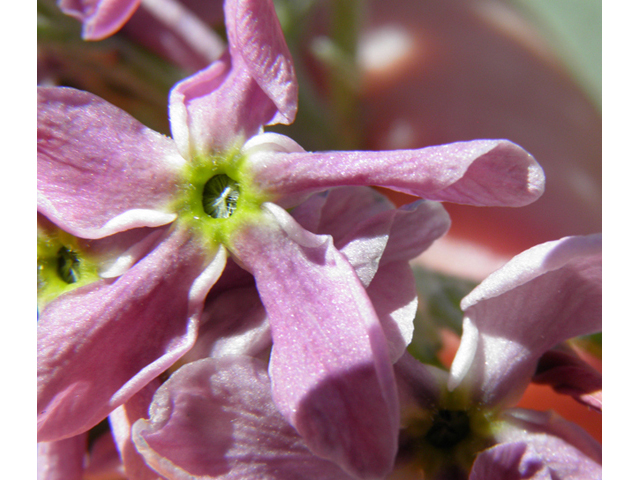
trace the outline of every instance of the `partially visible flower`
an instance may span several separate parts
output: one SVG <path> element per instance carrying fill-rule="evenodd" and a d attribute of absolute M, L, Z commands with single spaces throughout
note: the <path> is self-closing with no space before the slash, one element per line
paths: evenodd
<path fill-rule="evenodd" d="M 536 246 L 515 257 L 503 267 L 488 277 L 461 302 L 465 315 L 461 342 L 447 381 L 440 370 L 420 364 L 407 355 L 395 366 L 404 414 L 399 459 L 419 470 L 437 472 L 431 464 L 420 459 L 440 458 L 438 468 L 444 471 L 469 471 L 472 479 L 522 479 L 531 477 L 568 479 L 601 478 L 601 446 L 581 428 L 550 413 L 537 412 L 513 407 L 534 375 L 540 358 L 559 343 L 576 336 L 594 333 L 602 328 L 602 266 L 601 239 L 599 235 L 568 237 Z"/>
<path fill-rule="evenodd" d="M 96 239 L 143 227 L 163 228 L 155 248 L 115 279 L 94 281 L 65 293 L 47 303 L 41 313 L 39 329 L 39 439 L 54 440 L 79 434 L 92 426 L 158 376 L 194 345 L 205 298 L 223 271 L 229 255 L 253 275 L 267 314 L 274 344 L 270 367 L 274 396 L 279 409 L 315 453 L 331 459 L 349 471 L 377 474 L 391 468 L 398 422 L 396 397 L 388 339 L 357 271 L 328 235 L 314 234 L 297 223 L 287 211 L 317 192 L 343 185 L 379 185 L 429 199 L 484 205 L 522 206 L 536 200 L 543 191 L 544 175 L 533 158 L 513 143 L 497 140 L 481 140 L 411 151 L 308 153 L 286 136 L 261 133 L 263 125 L 294 120 L 297 86 L 289 54 L 270 2 L 229 1 L 224 4 L 230 48 L 217 63 L 176 85 L 170 96 L 170 112 L 173 141 L 145 128 L 128 115 L 91 94 L 63 88 L 39 89 L 38 210 L 72 237 Z M 406 285 L 390 295 L 389 304 L 407 295 Z M 380 234 L 382 243 L 388 240 L 388 231 Z"/>
<path fill-rule="evenodd" d="M 541 355 L 555 344 L 573 336 L 599 329 L 601 284 L 601 253 L 599 236 L 567 238 L 538 246 L 520 255 L 478 287 L 463 303 L 467 314 L 465 335 L 451 374 L 431 366 L 424 365 L 405 353 L 394 367 L 403 411 L 396 468 L 399 478 L 434 478 L 488 480 L 540 478 L 575 479 L 601 479 L 601 447 L 585 431 L 553 414 L 511 407 L 529 380 Z M 336 465 L 312 454 L 307 445 L 274 408 L 264 362 L 242 356 L 200 359 L 179 369 L 156 393 L 149 411 L 150 419 L 139 419 L 132 428 L 133 441 L 147 463 L 166 478 L 235 478 L 252 479 L 275 478 L 349 478 Z M 356 478 L 383 478 L 379 475 L 349 472 Z M 460 375 L 459 365 L 468 363 L 467 374 Z M 510 320 L 519 317 L 522 323 Z"/>

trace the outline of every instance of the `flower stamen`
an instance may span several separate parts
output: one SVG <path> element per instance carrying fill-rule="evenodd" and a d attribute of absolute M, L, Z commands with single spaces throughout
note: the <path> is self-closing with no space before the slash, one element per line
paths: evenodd
<path fill-rule="evenodd" d="M 62 246 L 57 253 L 57 273 L 60 279 L 61 279 L 68 284 L 76 283 L 79 279 L 79 272 L 80 262 L 76 253 L 70 250 L 66 247 Z"/>
<path fill-rule="evenodd" d="M 213 177 L 205 183 L 203 194 L 203 207 L 205 212 L 213 218 L 228 218 L 232 216 L 236 209 L 240 191 L 238 183 L 233 180 L 224 174 L 220 174 Z"/>

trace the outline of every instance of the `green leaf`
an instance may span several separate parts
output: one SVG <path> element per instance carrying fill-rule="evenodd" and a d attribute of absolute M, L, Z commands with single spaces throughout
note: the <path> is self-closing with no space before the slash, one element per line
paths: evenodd
<path fill-rule="evenodd" d="M 602 100 L 602 0 L 513 0 L 514 5 L 520 9 L 539 29 L 544 36 L 555 49 L 555 53 L 563 60 L 578 82 L 596 105 L 601 108 Z"/>

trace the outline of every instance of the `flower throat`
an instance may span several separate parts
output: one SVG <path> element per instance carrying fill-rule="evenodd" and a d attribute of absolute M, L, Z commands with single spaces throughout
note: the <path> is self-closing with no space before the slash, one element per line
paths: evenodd
<path fill-rule="evenodd" d="M 213 218 L 228 218 L 233 215 L 237 207 L 237 204 L 240 194 L 239 184 L 223 173 L 210 178 L 204 186 L 202 198 L 203 207 L 206 214 Z"/>

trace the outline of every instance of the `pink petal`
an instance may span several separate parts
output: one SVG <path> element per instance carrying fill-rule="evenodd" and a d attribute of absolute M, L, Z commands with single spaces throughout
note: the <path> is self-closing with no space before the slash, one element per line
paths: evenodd
<path fill-rule="evenodd" d="M 404 353 L 412 338 L 414 329 L 414 323 L 418 302 L 414 274 L 408 262 L 399 261 L 384 264 L 379 267 L 373 280 L 366 290 L 378 317 L 388 343 L 389 354 L 392 364 Z"/>
<path fill-rule="evenodd" d="M 536 246 L 515 257 L 503 267 L 491 275 L 462 300 L 461 305 L 465 313 L 461 343 L 451 368 L 450 389 L 454 388 L 464 379 L 471 387 L 478 401 L 491 405 L 501 402 L 515 402 L 532 377 L 539 359 L 547 350 L 567 339 L 601 330 L 602 316 L 602 268 L 601 235 L 570 237 Z"/>
<path fill-rule="evenodd" d="M 141 0 L 59 0 L 58 4 L 62 11 L 68 15 L 72 16 L 83 22 L 83 38 L 86 40 L 101 40 L 111 35 L 120 29 L 138 7 Z"/>
<path fill-rule="evenodd" d="M 150 419 L 137 421 L 133 427 L 133 441 L 148 464 L 166 479 L 213 479 L 239 480 L 287 478 L 338 480 L 351 478 L 336 465 L 313 455 L 296 432 L 278 412 L 272 400 L 266 366 L 262 361 L 247 357 L 230 357 L 223 359 L 204 359 L 187 364 L 174 373 L 156 393 L 149 411 Z"/>
<path fill-rule="evenodd" d="M 196 344 L 183 358 L 183 362 L 188 362 L 207 357 L 217 358 L 232 355 L 244 355 L 256 357 L 265 352 L 269 352 L 271 345 L 271 333 L 267 317 L 255 286 L 251 286 L 229 289 L 212 299 L 208 298 L 202 314 L 202 320 Z"/>
<path fill-rule="evenodd" d="M 277 114 L 265 123 L 269 125 L 277 123 L 289 124 L 293 122 L 297 109 L 298 87 L 292 59 L 286 43 L 272 2 L 261 0 L 238 0 L 225 2 L 225 13 L 230 50 L 234 62 L 240 56 L 252 77 L 277 108 Z"/>
<path fill-rule="evenodd" d="M 158 474 L 150 468 L 136 449 L 132 439 L 132 426 L 138 419 L 148 417 L 148 411 L 154 394 L 162 383 L 157 377 L 122 405 L 110 413 L 109 420 L 116 444 L 127 478 L 138 480 L 158 480 Z"/>
<path fill-rule="evenodd" d="M 254 274 L 259 292 L 268 315 L 274 342 L 270 367 L 274 399 L 279 409 L 300 434 L 314 453 L 337 463 L 346 471 L 356 476 L 382 477 L 391 470 L 397 448 L 398 420 L 397 396 L 384 334 L 372 305 L 353 269 L 332 244 L 330 237 L 314 235 L 300 227 L 285 211 L 273 204 L 264 204 L 264 218 L 258 223 L 250 224 L 233 239 L 233 252 Z"/>
<path fill-rule="evenodd" d="M 536 372 L 532 380 L 534 383 L 551 385 L 556 392 L 571 395 L 578 401 L 602 413 L 602 375 L 587 363 L 581 359 L 569 349 L 555 349 L 547 352 L 539 360 Z"/>
<path fill-rule="evenodd" d="M 316 194 L 294 209 L 291 213 L 295 220 L 306 229 L 316 234 L 331 235 L 335 244 L 345 244 L 344 237 L 351 235 L 355 225 L 377 215 L 394 209 L 394 205 L 383 195 L 372 188 L 366 187 L 339 187 Z M 263 138 L 268 135 L 264 133 Z"/>
<path fill-rule="evenodd" d="M 515 144 L 502 140 L 477 140 L 415 150 L 402 150 L 386 152 L 357 152 L 279 153 L 267 148 L 262 151 L 255 149 L 248 158 L 247 168 L 251 173 L 257 186 L 279 204 L 286 207 L 302 195 L 324 190 L 330 187 L 352 185 L 366 185 L 379 186 L 433 200 L 487 206 L 524 206 L 536 200 L 544 191 L 544 175 L 539 166 L 529 154 Z"/>
<path fill-rule="evenodd" d="M 374 189 L 366 187 L 342 187 L 314 195 L 292 211 L 293 218 L 310 231 L 317 234 L 331 235 L 335 246 L 347 259 L 365 287 L 369 285 L 377 270 L 381 258 L 386 247 L 391 227 L 397 213 L 392 203 Z"/>
<path fill-rule="evenodd" d="M 37 475 L 38 480 L 83 480 L 84 459 L 87 449 L 87 434 L 81 434 L 76 436 L 61 440 L 49 442 L 39 443 L 37 449 Z"/>
<path fill-rule="evenodd" d="M 293 64 L 271 2 L 248 0 L 225 1 L 225 19 L 229 41 L 229 51 L 209 67 L 186 79 L 175 86 L 170 95 L 170 114 L 172 135 L 184 156 L 209 153 L 241 146 L 244 141 L 258 133 L 265 124 L 292 123 L 297 109 L 297 83 L 293 69 Z"/>
<path fill-rule="evenodd" d="M 153 227 L 172 222 L 176 217 L 169 204 L 177 190 L 176 176 L 184 161 L 178 154 L 171 140 L 145 127 L 126 113 L 94 95 L 69 88 L 56 87 L 52 88 L 38 88 L 38 210 L 68 233 L 85 238 L 98 238 L 136 227 Z"/>
<path fill-rule="evenodd" d="M 212 259 L 212 253 L 202 251 L 188 232 L 178 230 L 161 243 L 154 251 L 117 279 L 99 281 L 74 290 L 50 302 L 41 313 L 38 324 L 38 428 L 40 441 L 48 441 L 68 437 L 87 430 L 106 417 L 109 412 L 124 402 L 183 355 L 194 344 L 199 315 L 206 293 L 217 277 L 213 270 L 221 271 L 224 265 L 224 255 Z"/>
<path fill-rule="evenodd" d="M 451 224 L 447 211 L 440 203 L 424 200 L 401 206 L 395 216 L 387 245 L 380 264 L 399 261 L 407 261 L 415 258 L 429 248 L 435 240 L 445 235 Z"/>
<path fill-rule="evenodd" d="M 91 440 L 89 448 L 88 457 L 84 471 L 84 479 L 105 478 L 116 480 L 125 480 L 126 478 L 123 473 L 122 468 L 122 462 L 116 448 L 111 430 L 107 429 L 104 433 L 100 434 L 97 438 Z"/>
<path fill-rule="evenodd" d="M 550 412 L 546 413 L 520 409 L 512 409 L 503 414 L 504 423 L 501 428 L 496 430 L 496 439 L 499 444 L 479 454 L 472 468 L 470 480 L 535 479 L 602 479 L 602 448 L 598 443 L 579 427 Z"/>

